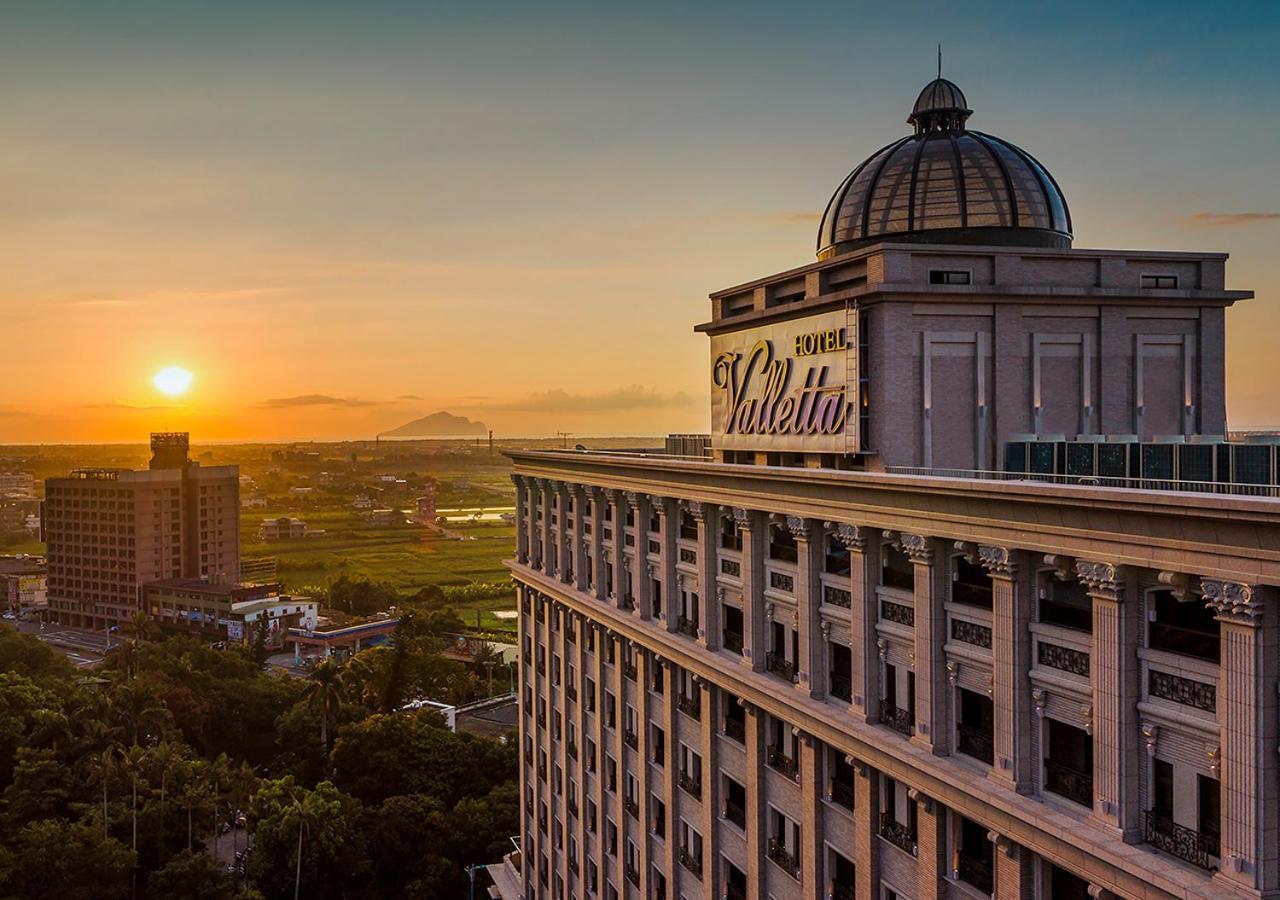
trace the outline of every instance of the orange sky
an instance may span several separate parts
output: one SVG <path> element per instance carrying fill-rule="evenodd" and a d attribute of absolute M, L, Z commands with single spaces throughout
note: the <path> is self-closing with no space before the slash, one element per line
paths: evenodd
<path fill-rule="evenodd" d="M 188 428 L 196 440 L 368 437 L 439 409 L 483 420 L 501 434 L 651 434 L 707 428 L 707 346 L 690 328 L 709 317 L 707 292 L 812 260 L 817 213 L 849 169 L 907 128 L 901 119 L 932 70 L 932 34 L 921 36 L 916 17 L 835 7 L 825 16 L 752 7 L 625 18 L 593 7 L 549 9 L 533 20 L 523 6 L 485 17 L 392 5 L 182 4 L 179 16 L 70 3 L 24 6 L 0 36 L 0 108 L 7 122 L 0 149 L 0 442 L 141 440 L 149 430 Z M 946 72 L 968 92 L 976 126 L 1024 145 L 1054 172 L 1072 206 L 1077 246 L 1230 251 L 1229 285 L 1259 293 L 1228 316 L 1229 413 L 1232 427 L 1280 426 L 1274 342 L 1280 327 L 1272 249 L 1280 235 L 1280 135 L 1257 111 L 1277 108 L 1276 22 L 1254 16 L 1110 17 L 1107 34 L 1044 10 L 998 17 L 964 16 L 941 7 L 930 21 L 951 40 Z M 196 373 L 194 389 L 175 406 L 150 386 L 153 373 L 173 363 Z M 786 67 L 761 64 L 786 49 Z"/>

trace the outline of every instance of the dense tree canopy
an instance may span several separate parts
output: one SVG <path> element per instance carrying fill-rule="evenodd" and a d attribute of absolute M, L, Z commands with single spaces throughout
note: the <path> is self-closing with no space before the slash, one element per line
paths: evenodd
<path fill-rule="evenodd" d="M 478 680 L 460 664 L 440 657 L 444 633 L 458 624 L 451 612 L 440 610 L 407 617 L 394 642 L 318 668 L 316 678 L 303 679 L 263 669 L 250 648 L 213 649 L 189 638 L 124 643 L 88 678 L 39 641 L 0 625 L 0 900 L 12 898 L 268 898 L 337 898 L 460 896 L 466 885 L 465 865 L 498 859 L 518 825 L 516 742 L 499 742 L 454 733 L 432 712 L 400 711 L 408 700 L 424 697 L 463 701 L 476 695 Z M 233 851 L 241 851 L 254 842 L 242 872 L 226 871 Z M 247 827 L 232 827 L 239 809 Z"/>

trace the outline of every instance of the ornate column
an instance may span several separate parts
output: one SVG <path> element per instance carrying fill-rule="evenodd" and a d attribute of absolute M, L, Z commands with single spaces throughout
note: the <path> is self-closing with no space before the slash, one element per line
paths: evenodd
<path fill-rule="evenodd" d="M 910 789 L 907 796 L 917 804 L 917 851 L 918 881 L 917 900 L 943 900 L 947 894 L 944 878 L 950 868 L 947 856 L 946 810 L 932 798 L 927 796 L 915 789 Z"/>
<path fill-rule="evenodd" d="M 572 488 L 572 500 L 574 507 L 574 526 L 571 539 L 573 549 L 572 568 L 574 587 L 581 592 L 589 590 L 587 575 L 588 566 L 586 560 L 590 550 L 585 534 L 586 504 L 588 494 L 581 484 L 575 484 Z"/>
<path fill-rule="evenodd" d="M 1031 756 L 1031 712 L 1029 672 L 1030 654 L 1030 568 L 1021 564 L 1019 551 L 999 546 L 978 545 L 978 557 L 991 576 L 993 591 L 993 633 L 992 648 L 994 691 L 994 764 L 992 777 L 1021 793 L 1031 793 L 1035 777 L 1034 761 Z"/>
<path fill-rule="evenodd" d="M 522 564 L 527 564 L 529 557 L 529 545 L 530 533 L 527 520 L 528 506 L 526 498 L 525 477 L 513 474 L 511 479 L 515 488 L 516 510 L 515 509 L 517 541 L 516 560 Z"/>
<path fill-rule="evenodd" d="M 720 849 L 718 820 L 722 802 L 722 780 L 720 766 L 720 743 L 717 733 L 721 715 L 721 706 L 724 701 L 722 692 L 710 682 L 700 679 L 702 713 L 698 728 L 703 760 L 703 790 L 698 829 L 703 837 L 702 883 L 705 891 L 709 891 L 720 879 Z M 672 840 L 676 841 L 678 836 L 673 834 Z"/>
<path fill-rule="evenodd" d="M 1112 563 L 1076 560 L 1076 573 L 1092 598 L 1093 624 L 1091 655 L 1092 710 L 1094 753 L 1093 788 L 1094 792 L 1093 819 L 1116 830 L 1128 841 L 1138 840 L 1141 829 L 1138 795 L 1138 735 L 1136 705 L 1139 694 L 1139 673 L 1136 651 L 1140 636 L 1139 605 L 1128 596 L 1128 574 Z"/>
<path fill-rule="evenodd" d="M 994 846 L 994 900 L 1033 900 L 1035 895 L 1034 872 L 1034 855 L 1030 850 L 1015 843 L 1008 838 L 992 830 L 988 835 Z"/>
<path fill-rule="evenodd" d="M 592 487 L 590 491 L 592 506 L 592 532 L 590 540 L 592 560 L 591 589 L 596 599 L 603 602 L 607 601 L 609 588 L 606 582 L 603 538 L 604 526 L 604 508 L 605 498 L 603 489 Z"/>
<path fill-rule="evenodd" d="M 654 502 L 659 515 L 660 570 L 659 577 L 663 597 L 664 621 L 668 633 L 677 631 L 680 608 L 679 586 L 676 569 L 678 557 L 677 539 L 679 512 L 678 502 L 671 498 L 663 498 Z"/>
<path fill-rule="evenodd" d="M 556 493 L 558 508 L 556 532 L 557 564 L 557 573 L 561 581 L 568 583 L 572 580 L 572 571 L 573 565 L 571 553 L 571 533 L 568 527 L 570 486 L 558 481 Z"/>
<path fill-rule="evenodd" d="M 764 795 L 766 775 L 763 769 L 765 740 L 763 716 L 753 704 L 740 700 L 746 712 L 745 734 L 746 742 L 745 786 L 746 798 L 746 871 L 748 885 L 758 887 L 763 884 L 764 853 L 766 848 L 767 820 L 767 808 Z"/>
<path fill-rule="evenodd" d="M 788 516 L 784 524 L 795 539 L 797 548 L 797 577 L 795 585 L 795 594 L 797 605 L 798 655 L 796 660 L 797 674 L 797 688 L 816 698 L 825 696 L 828 686 L 826 675 L 826 649 L 824 637 L 819 632 L 821 597 L 820 571 L 822 555 L 820 523 L 810 519 Z"/>
<path fill-rule="evenodd" d="M 845 762 L 855 767 L 854 836 L 853 859 L 855 865 L 856 897 L 876 897 L 880 881 L 878 845 L 877 836 L 880 813 L 878 773 L 866 763 L 846 755 Z"/>
<path fill-rule="evenodd" d="M 553 513 L 553 498 L 558 487 L 558 483 L 552 480 L 543 479 L 539 481 L 541 489 L 542 527 L 542 570 L 548 577 L 554 577 L 556 573 L 557 553 L 555 537 L 555 530 L 552 523 Z"/>
<path fill-rule="evenodd" d="M 642 493 L 626 492 L 625 499 L 635 521 L 634 559 L 631 563 L 636 615 L 644 619 L 652 618 L 652 602 L 651 579 L 647 557 L 647 537 L 650 505 L 648 495 Z"/>
<path fill-rule="evenodd" d="M 1280 886 L 1280 828 L 1278 821 L 1277 747 L 1280 730 L 1277 726 L 1277 697 L 1278 655 L 1275 608 L 1268 610 L 1258 587 L 1246 583 L 1205 579 L 1200 586 L 1204 597 L 1220 623 L 1220 664 L 1217 708 L 1220 728 L 1221 766 L 1220 878 L 1269 895 Z"/>
<path fill-rule="evenodd" d="M 701 614 L 699 641 L 704 647 L 713 650 L 719 649 L 721 642 L 721 602 L 718 595 L 718 558 L 717 553 L 720 516 L 720 508 L 715 505 L 691 502 L 689 508 L 697 524 L 697 560 Z"/>
<path fill-rule="evenodd" d="M 765 660 L 766 625 L 763 604 L 764 574 L 764 554 L 763 539 L 767 526 L 761 522 L 759 514 L 753 510 L 734 508 L 733 513 L 736 524 L 742 535 L 742 559 L 741 574 L 744 627 L 744 643 L 743 654 L 744 662 L 755 671 L 763 671 Z"/>
<path fill-rule="evenodd" d="M 528 562 L 531 567 L 537 569 L 541 568 L 541 535 L 538 527 L 537 516 L 539 506 L 541 499 L 541 491 L 538 478 L 526 478 L 525 483 L 527 494 L 527 499 L 525 505 L 525 521 L 527 533 L 528 553 L 529 557 Z"/>
<path fill-rule="evenodd" d="M 911 740 L 938 755 L 948 755 L 952 736 L 947 725 L 948 691 L 943 648 L 946 640 L 945 627 L 946 617 L 944 607 L 947 571 L 943 555 L 936 542 L 926 536 L 904 533 L 899 536 L 902 548 L 914 566 L 914 601 L 915 617 L 914 662 L 916 677 L 916 728 Z"/>
<path fill-rule="evenodd" d="M 621 491 L 609 489 L 606 493 L 610 505 L 612 518 L 612 545 L 611 562 L 613 569 L 612 583 L 607 587 L 613 604 L 621 608 L 625 606 L 626 584 L 624 565 L 624 556 L 626 504 Z"/>
<path fill-rule="evenodd" d="M 860 721 L 878 722 L 878 709 L 880 664 L 876 642 L 876 623 L 878 619 L 878 602 L 875 590 L 878 559 L 878 547 L 868 540 L 868 530 L 856 525 L 829 522 L 825 525 L 848 550 L 850 562 L 850 598 L 851 714 Z"/>

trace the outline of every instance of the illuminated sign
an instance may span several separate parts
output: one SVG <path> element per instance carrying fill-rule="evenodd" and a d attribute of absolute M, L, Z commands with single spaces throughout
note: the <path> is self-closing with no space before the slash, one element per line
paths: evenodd
<path fill-rule="evenodd" d="M 857 408 L 856 312 L 842 309 L 817 315 L 713 336 L 711 340 L 713 447 L 729 450 L 850 453 L 858 451 Z"/>

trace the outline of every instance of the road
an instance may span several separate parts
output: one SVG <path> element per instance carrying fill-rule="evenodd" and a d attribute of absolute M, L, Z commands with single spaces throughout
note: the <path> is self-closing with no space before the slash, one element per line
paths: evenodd
<path fill-rule="evenodd" d="M 34 622 L 10 622 L 21 633 L 34 635 L 65 655 L 73 664 L 82 669 L 92 668 L 99 664 L 109 647 L 119 644 L 119 638 L 111 637 L 100 631 L 68 628 L 54 624 L 46 624 Z"/>

